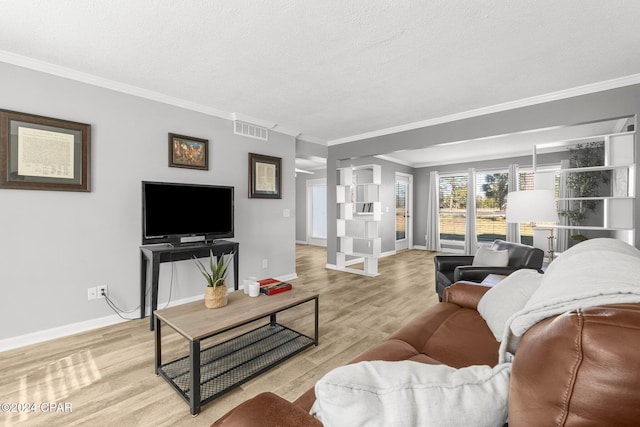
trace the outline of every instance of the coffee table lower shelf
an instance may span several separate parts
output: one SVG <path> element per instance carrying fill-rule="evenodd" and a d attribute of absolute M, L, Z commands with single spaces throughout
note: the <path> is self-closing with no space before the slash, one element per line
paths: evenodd
<path fill-rule="evenodd" d="M 298 332 L 276 323 L 269 323 L 239 336 L 200 351 L 200 405 L 208 402 L 244 383 L 292 356 L 316 344 L 315 340 Z M 190 357 L 186 356 L 162 365 L 158 369 L 158 373 L 169 382 L 186 401 L 190 403 Z"/>

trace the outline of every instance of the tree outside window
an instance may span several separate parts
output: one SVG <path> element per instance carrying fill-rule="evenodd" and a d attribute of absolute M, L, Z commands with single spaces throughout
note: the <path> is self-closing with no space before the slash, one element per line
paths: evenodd
<path fill-rule="evenodd" d="M 481 172 L 476 172 L 476 224 L 477 238 L 479 242 L 492 242 L 496 239 L 506 239 L 506 203 L 508 192 L 508 171 L 499 171 Z M 468 178 L 466 173 L 454 175 L 440 176 L 439 186 L 440 230 L 440 239 L 444 241 L 452 241 L 465 242 L 466 219 L 467 191 Z M 530 190 L 534 188 L 534 173 L 530 171 L 519 171 L 519 190 Z M 533 229 L 530 223 L 520 224 L 521 243 L 533 245 Z M 558 192 L 559 182 L 559 171 L 555 178 L 556 197 Z"/>
<path fill-rule="evenodd" d="M 467 197 L 467 187 L 468 179 L 466 174 L 441 176 L 439 181 L 440 235 L 440 240 L 460 241 L 464 242 L 465 238 L 466 213 Z"/>
<path fill-rule="evenodd" d="M 476 180 L 477 184 L 476 193 L 476 225 L 477 237 L 479 242 L 492 242 L 497 239 L 506 239 L 506 213 L 505 208 L 508 191 L 508 172 L 496 172 L 494 173 L 476 173 Z"/>

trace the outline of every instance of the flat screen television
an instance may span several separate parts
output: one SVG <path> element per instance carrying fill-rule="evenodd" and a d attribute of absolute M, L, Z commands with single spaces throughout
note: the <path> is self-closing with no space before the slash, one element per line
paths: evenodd
<path fill-rule="evenodd" d="M 234 187 L 229 186 L 205 185 L 142 181 L 142 244 L 165 243 L 180 244 L 234 237 Z"/>

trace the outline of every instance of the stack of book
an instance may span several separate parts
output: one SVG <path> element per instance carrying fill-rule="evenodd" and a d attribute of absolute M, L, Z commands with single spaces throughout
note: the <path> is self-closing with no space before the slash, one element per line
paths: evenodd
<path fill-rule="evenodd" d="M 273 278 L 269 278 L 258 281 L 260 288 L 261 293 L 268 295 L 272 295 L 290 290 L 292 289 L 292 285 L 286 282 L 283 282 Z"/>

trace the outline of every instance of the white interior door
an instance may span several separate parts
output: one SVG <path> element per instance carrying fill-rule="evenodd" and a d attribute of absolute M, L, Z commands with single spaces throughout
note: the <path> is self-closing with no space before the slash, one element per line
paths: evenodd
<path fill-rule="evenodd" d="M 327 232 L 327 204 L 326 179 L 314 179 L 307 181 L 307 243 L 313 245 L 326 246 Z"/>
<path fill-rule="evenodd" d="M 395 192 L 395 247 L 396 251 L 412 248 L 412 224 L 411 220 L 412 214 L 412 175 L 396 173 Z"/>

